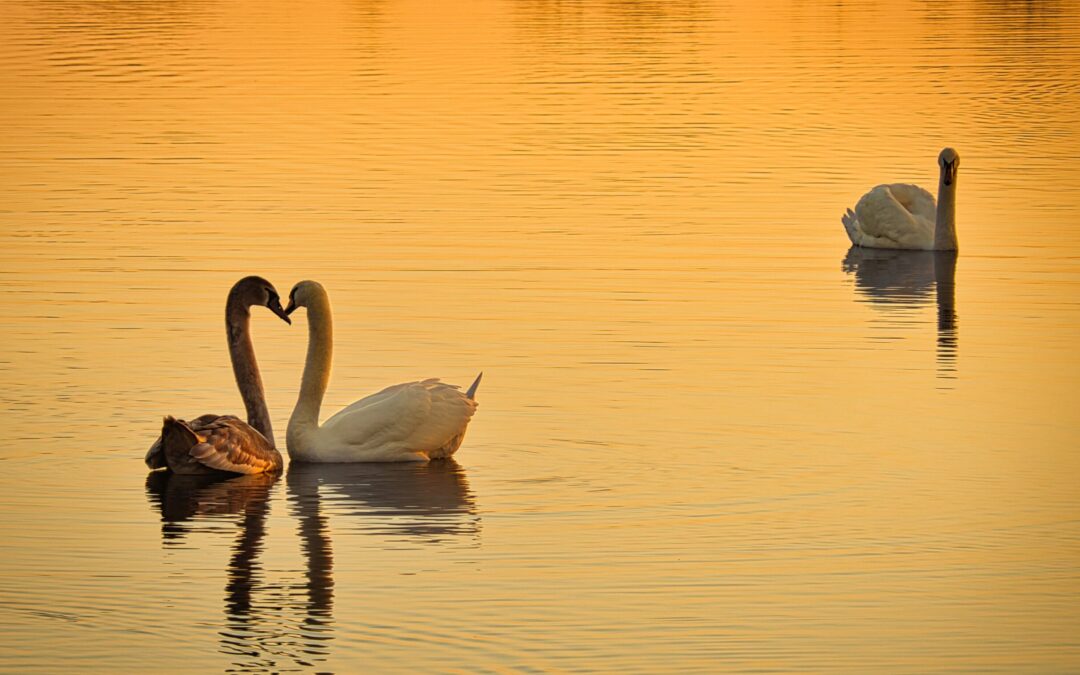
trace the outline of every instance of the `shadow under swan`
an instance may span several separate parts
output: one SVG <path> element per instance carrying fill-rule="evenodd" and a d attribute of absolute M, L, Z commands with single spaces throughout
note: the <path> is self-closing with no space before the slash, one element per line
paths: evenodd
<path fill-rule="evenodd" d="M 854 275 L 856 290 L 873 304 L 887 311 L 899 312 L 911 307 L 928 306 L 935 300 L 937 309 L 937 361 L 939 378 L 955 378 L 958 344 L 957 316 L 955 302 L 955 275 L 957 256 L 956 251 L 926 251 L 866 248 L 851 246 L 842 262 L 842 271 Z"/>

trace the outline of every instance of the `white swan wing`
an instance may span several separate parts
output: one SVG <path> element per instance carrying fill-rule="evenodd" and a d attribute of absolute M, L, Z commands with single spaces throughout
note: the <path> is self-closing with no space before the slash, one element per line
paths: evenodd
<path fill-rule="evenodd" d="M 917 186 L 906 184 L 878 185 L 861 198 L 855 207 L 854 214 L 849 213 L 843 220 L 853 244 L 878 248 L 924 249 L 933 247 L 936 203 L 932 194 Z"/>
<path fill-rule="evenodd" d="M 934 224 L 936 220 L 936 201 L 933 195 L 922 187 L 911 184 L 891 184 L 885 186 L 891 193 L 893 198 L 909 213 L 915 218 Z"/>
<path fill-rule="evenodd" d="M 468 398 L 456 386 L 442 383 L 437 378 L 394 386 L 355 402 L 328 419 L 320 428 L 321 444 L 345 458 L 375 461 L 387 461 L 441 457 L 452 454 L 477 406 L 477 402 Z"/>
<path fill-rule="evenodd" d="M 398 392 L 405 388 L 410 387 L 419 383 L 413 382 L 409 382 L 390 386 L 374 394 L 369 395 L 350 404 L 340 410 L 328 419 L 327 423 L 334 419 L 351 411 L 367 407 L 379 402 L 391 398 Z"/>

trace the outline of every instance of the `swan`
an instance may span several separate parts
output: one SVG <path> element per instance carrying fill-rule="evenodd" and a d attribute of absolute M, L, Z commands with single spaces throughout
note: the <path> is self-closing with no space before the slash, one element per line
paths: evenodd
<path fill-rule="evenodd" d="M 178 474 L 203 474 L 221 471 L 242 474 L 253 474 L 280 470 L 283 465 L 282 457 L 276 448 L 262 383 L 249 331 L 251 305 L 264 305 L 290 325 L 292 321 L 281 306 L 279 296 L 273 285 L 262 277 L 250 276 L 238 281 L 229 292 L 226 304 L 226 322 L 229 351 L 235 378 L 246 408 L 248 419 L 247 424 L 235 416 L 208 414 L 187 422 L 167 415 L 164 419 L 162 433 L 145 455 L 145 463 L 152 469 L 167 468 Z"/>
<path fill-rule="evenodd" d="M 931 194 L 921 187 L 907 184 L 889 184 L 875 186 L 859 200 L 854 210 L 848 209 L 841 219 L 851 241 L 856 246 L 876 248 L 934 250 L 958 250 L 955 224 L 955 205 L 959 156 L 955 150 L 947 147 L 939 153 L 940 177 L 937 203 Z"/>
<path fill-rule="evenodd" d="M 312 462 L 360 462 L 425 461 L 450 457 L 461 444 L 469 421 L 476 409 L 475 393 L 482 377 L 482 372 L 464 394 L 455 386 L 431 379 L 395 385 L 353 403 L 329 418 L 320 426 L 318 422 L 321 405 L 329 380 L 332 357 L 332 317 L 328 294 L 317 281 L 300 281 L 293 287 L 285 313 L 290 316 L 299 306 L 307 309 L 309 333 L 308 348 L 298 400 L 287 426 L 287 450 L 293 461 Z"/>

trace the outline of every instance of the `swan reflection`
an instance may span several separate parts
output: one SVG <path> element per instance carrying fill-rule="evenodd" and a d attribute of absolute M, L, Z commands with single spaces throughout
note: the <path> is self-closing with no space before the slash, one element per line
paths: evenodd
<path fill-rule="evenodd" d="M 929 305 L 932 299 L 937 301 L 937 357 L 939 377 L 954 378 L 958 351 L 957 317 L 955 305 L 955 271 L 958 254 L 954 251 L 916 251 L 885 249 L 871 249 L 852 246 L 841 263 L 845 273 L 854 274 L 856 290 L 871 302 L 887 311 L 902 311 L 907 308 Z"/>
<path fill-rule="evenodd" d="M 321 516 L 324 506 L 341 516 L 356 516 L 338 526 L 373 534 L 421 542 L 438 542 L 461 537 L 474 538 L 480 530 L 474 499 L 463 470 L 453 459 L 424 462 L 334 464 L 296 463 L 290 465 L 286 480 L 292 511 L 300 518 Z"/>
<path fill-rule="evenodd" d="M 231 657 L 231 667 L 248 672 L 275 672 L 316 666 L 328 658 L 334 634 L 334 560 L 330 519 L 334 519 L 334 531 L 358 531 L 426 546 L 458 541 L 473 543 L 481 531 L 474 498 L 461 467 L 451 459 L 427 463 L 359 464 L 291 464 L 286 479 L 290 515 L 296 518 L 303 561 L 303 576 L 276 582 L 267 581 L 260 558 L 265 547 L 270 502 L 278 476 L 265 474 L 238 476 L 177 475 L 170 472 L 153 472 L 146 478 L 146 491 L 152 507 L 160 513 L 163 543 L 172 549 L 186 543 L 193 532 L 220 521 L 233 522 L 237 528 L 226 573 L 224 600 L 225 625 L 220 632 L 219 651 Z"/>
<path fill-rule="evenodd" d="M 318 618 L 311 620 L 314 612 L 300 597 L 302 584 L 271 583 L 266 580 L 259 558 L 264 549 L 272 488 L 281 477 L 268 474 L 234 476 L 226 475 L 180 475 L 169 472 L 155 472 L 148 475 L 146 486 L 151 503 L 161 514 L 163 543 L 174 546 L 184 542 L 187 535 L 201 525 L 225 519 L 234 522 L 237 528 L 227 568 L 223 602 L 226 624 L 219 633 L 219 651 L 232 659 L 231 666 L 249 672 L 266 672 L 308 667 L 327 658 L 327 629 Z"/>
<path fill-rule="evenodd" d="M 166 471 L 156 471 L 148 474 L 146 481 L 146 491 L 152 506 L 156 507 L 161 515 L 163 544 L 174 545 L 182 543 L 197 519 L 240 515 L 244 524 L 251 518 L 261 523 L 265 518 L 271 488 L 280 477 L 272 474 L 260 474 L 237 476 L 228 474 L 182 475 Z"/>

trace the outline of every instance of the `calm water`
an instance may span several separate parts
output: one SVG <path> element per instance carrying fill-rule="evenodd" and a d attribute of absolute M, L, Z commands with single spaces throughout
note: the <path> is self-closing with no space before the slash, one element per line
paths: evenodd
<path fill-rule="evenodd" d="M 0 338 L 0 670 L 8 672 L 521 671 L 1077 672 L 1080 668 L 1080 432 L 1075 405 L 1080 364 L 1080 7 L 1068 2 L 816 3 L 485 0 L 470 3 L 61 0 L 0 3 L 0 289 L 4 316 Z M 268 276 L 283 294 L 300 278 L 321 280 L 335 301 L 337 346 L 327 412 L 393 382 L 434 375 L 465 385 L 483 368 L 479 410 L 455 464 L 289 467 L 285 475 L 205 482 L 148 475 L 141 461 L 164 416 L 241 411 L 224 346 L 222 308 L 229 285 L 248 272 Z M 960 150 L 959 257 L 849 250 L 838 216 L 876 182 L 936 183 L 936 153 L 946 144 Z M 279 437 L 295 399 L 307 334 L 257 310 L 253 328 Z"/>

